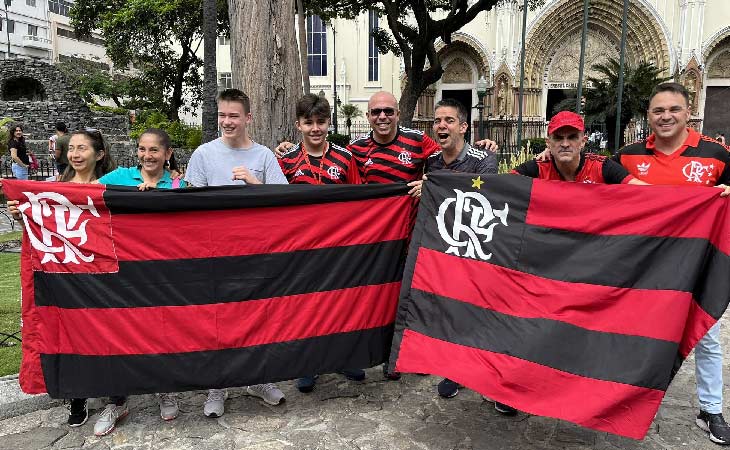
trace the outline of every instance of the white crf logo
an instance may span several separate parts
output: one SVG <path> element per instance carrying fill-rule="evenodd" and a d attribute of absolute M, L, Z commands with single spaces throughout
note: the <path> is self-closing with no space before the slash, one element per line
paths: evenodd
<path fill-rule="evenodd" d="M 30 208 L 29 218 L 40 227 L 40 236 L 36 236 L 27 220 L 25 222 L 25 226 L 31 245 L 37 250 L 44 253 L 41 264 L 49 262 L 58 263 L 57 254 L 63 254 L 63 264 L 71 263 L 80 264 L 79 260 L 88 263 L 94 260 L 94 254 L 85 255 L 78 247 L 83 245 L 87 242 L 86 225 L 89 219 L 79 221 L 85 210 L 95 217 L 101 217 L 89 196 L 87 205 L 75 205 L 64 196 L 53 192 L 44 192 L 36 194 L 29 192 L 23 192 L 29 200 L 18 207 L 22 214 Z M 47 228 L 44 219 L 50 217 L 53 224 L 52 229 Z M 53 202 L 49 205 L 49 200 Z"/>
<path fill-rule="evenodd" d="M 440 235 L 449 246 L 446 253 L 477 259 L 489 260 L 493 254 L 484 252 L 482 244 L 492 241 L 494 228 L 501 222 L 506 227 L 509 205 L 505 203 L 503 210 L 493 210 L 490 203 L 485 196 L 477 192 L 463 192 L 455 188 L 456 198 L 446 198 L 439 207 L 437 218 L 437 224 Z M 454 211 L 454 221 L 451 230 L 447 230 L 445 215 L 453 205 Z M 460 248 L 464 248 L 464 254 L 460 254 Z"/>
<path fill-rule="evenodd" d="M 332 166 L 327 169 L 327 173 L 330 178 L 330 179 L 335 180 L 339 179 L 340 175 L 340 168 L 336 166 Z"/>
<path fill-rule="evenodd" d="M 687 180 L 691 182 L 702 183 L 702 179 L 705 174 L 709 174 L 714 168 L 714 164 L 704 165 L 697 161 L 691 161 L 683 167 L 682 171 Z"/>
<path fill-rule="evenodd" d="M 398 158 L 401 163 L 405 165 L 410 165 L 412 162 L 412 156 L 410 152 L 406 151 L 403 151 L 399 153 Z"/>

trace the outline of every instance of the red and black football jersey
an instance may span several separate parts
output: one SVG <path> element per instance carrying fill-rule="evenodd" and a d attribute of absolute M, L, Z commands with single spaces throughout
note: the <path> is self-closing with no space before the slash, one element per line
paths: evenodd
<path fill-rule="evenodd" d="M 580 162 L 575 177 L 575 182 L 587 183 L 616 184 L 627 183 L 634 178 L 626 169 L 616 162 L 604 156 L 590 153 L 581 153 Z M 511 173 L 527 176 L 534 178 L 565 181 L 555 164 L 554 160 L 539 162 L 535 160 L 528 161 L 515 168 Z"/>
<path fill-rule="evenodd" d="M 361 184 L 362 182 L 352 153 L 345 148 L 329 143 L 328 148 L 322 157 L 316 157 L 306 154 L 302 143 L 299 143 L 282 156 L 279 160 L 280 167 L 290 184 Z"/>
<path fill-rule="evenodd" d="M 426 159 L 440 149 L 439 145 L 432 139 L 420 131 L 399 127 L 395 139 L 387 144 L 380 144 L 372 138 L 372 131 L 351 142 L 348 147 L 354 156 L 362 179 L 369 184 L 380 183 L 409 182 L 421 178 Z"/>
<path fill-rule="evenodd" d="M 688 128 L 689 135 L 681 147 L 674 152 L 668 155 L 656 150 L 654 134 L 650 135 L 647 139 L 627 146 L 622 149 L 616 154 L 615 159 L 637 178 L 651 184 L 674 185 L 712 186 L 730 183 L 730 155 L 727 148 L 710 137 L 702 135 L 693 129 Z"/>

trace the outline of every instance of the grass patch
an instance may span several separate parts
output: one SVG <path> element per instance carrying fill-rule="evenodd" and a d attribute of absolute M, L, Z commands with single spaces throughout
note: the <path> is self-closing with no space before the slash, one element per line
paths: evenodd
<path fill-rule="evenodd" d="M 12 232 L 11 232 L 0 234 L 0 243 L 4 243 L 5 242 L 18 240 L 18 241 L 22 239 L 22 232 L 20 231 L 14 231 Z"/>
<path fill-rule="evenodd" d="M 21 309 L 20 296 L 20 259 L 19 254 L 11 253 L 0 253 L 0 332 L 9 334 L 17 332 L 20 328 L 20 313 Z M 17 344 L 9 347 L 0 346 L 0 376 L 18 373 L 21 356 L 20 344 L 15 340 L 11 340 Z M 0 239 L 10 240 L 15 239 L 20 239 L 20 232 L 1 234 Z M 13 238 L 7 238 L 8 235 L 17 235 Z M 5 337 L 0 334 L 0 341 Z"/>

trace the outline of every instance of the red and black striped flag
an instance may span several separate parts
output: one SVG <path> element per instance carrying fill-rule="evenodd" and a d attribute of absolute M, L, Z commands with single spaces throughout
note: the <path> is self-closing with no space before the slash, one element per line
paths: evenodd
<path fill-rule="evenodd" d="M 3 188 L 8 198 L 19 199 L 26 229 L 22 260 L 23 314 L 23 358 L 20 379 L 23 390 L 30 393 L 47 391 L 52 397 L 63 398 L 193 390 L 270 382 L 355 367 L 369 367 L 383 362 L 389 351 L 410 226 L 408 220 L 412 203 L 404 185 L 348 186 L 240 186 L 147 192 L 98 185 L 5 181 Z"/>
<path fill-rule="evenodd" d="M 438 374 L 525 412 L 567 420 L 586 427 L 639 439 L 646 434 L 674 374 L 695 344 L 723 314 L 730 298 L 730 214 L 728 200 L 720 197 L 717 189 L 657 186 L 593 185 L 540 180 L 511 175 L 477 178 L 474 174 L 430 174 L 423 193 L 404 275 L 391 359 L 397 371 Z"/>

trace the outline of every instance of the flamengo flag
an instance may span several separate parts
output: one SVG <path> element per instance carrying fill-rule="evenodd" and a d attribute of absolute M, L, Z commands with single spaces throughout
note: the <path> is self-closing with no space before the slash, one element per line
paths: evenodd
<path fill-rule="evenodd" d="M 48 392 L 54 398 L 66 398 L 178 391 L 247 385 L 379 364 L 386 359 L 390 344 L 407 243 L 412 202 L 404 185 L 342 186 L 237 186 L 137 193 L 135 188 L 107 188 L 103 186 L 5 180 L 3 188 L 8 198 L 19 200 L 26 228 L 21 265 L 23 298 L 23 358 L 20 375 L 21 388 L 28 393 Z"/>
<path fill-rule="evenodd" d="M 717 189 L 661 186 L 595 185 L 538 180 L 514 175 L 483 177 L 442 173 L 430 174 L 423 193 L 404 275 L 391 358 L 397 371 L 436 374 L 453 380 L 493 399 L 529 413 L 563 419 L 591 428 L 639 439 L 644 438 L 672 378 L 691 349 L 725 311 L 730 295 L 730 210 Z"/>

